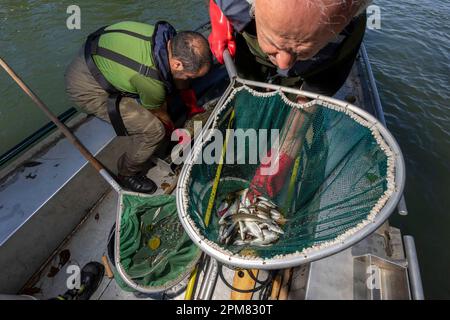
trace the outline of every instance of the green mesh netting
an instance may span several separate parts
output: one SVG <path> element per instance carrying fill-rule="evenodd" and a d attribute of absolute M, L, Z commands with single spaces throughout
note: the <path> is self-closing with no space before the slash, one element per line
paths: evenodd
<path fill-rule="evenodd" d="M 121 220 L 120 245 L 120 262 L 127 276 L 140 286 L 148 288 L 164 286 L 170 283 L 174 284 L 182 279 L 196 262 L 199 255 L 199 250 L 192 242 L 184 230 L 178 219 L 175 200 L 175 196 L 165 195 L 146 197 L 124 194 L 122 198 L 123 210 Z M 116 275 L 115 279 L 123 289 L 130 290 L 120 276 Z"/>
<path fill-rule="evenodd" d="M 246 140 L 246 153 L 238 152 L 238 142 L 234 140 L 234 151 L 230 146 L 226 150 L 228 156 L 231 152 L 234 164 L 225 159 L 210 225 L 206 228 L 203 221 L 218 165 L 196 161 L 189 170 L 186 184 L 182 186 L 183 201 L 190 223 L 207 244 L 225 254 L 236 255 L 252 252 L 257 258 L 269 259 L 323 248 L 341 241 L 369 223 L 380 210 L 394 190 L 394 162 L 391 151 L 379 133 L 359 116 L 327 102 L 316 100 L 300 107 L 289 100 L 281 92 L 263 93 L 254 91 L 245 86 L 233 91 L 213 124 L 225 136 L 231 109 L 236 111 L 232 129 L 280 129 L 280 150 L 288 152 L 295 161 L 291 164 L 281 189 L 271 199 L 280 209 L 288 221 L 282 228 L 284 232 L 276 242 L 268 246 L 262 246 L 223 244 L 218 241 L 219 229 L 217 208 L 228 193 L 248 187 L 264 155 L 259 155 L 257 164 L 249 164 L 250 154 L 259 148 L 263 142 L 260 138 L 256 141 Z M 200 149 L 193 152 L 195 161 L 211 148 L 216 136 L 210 134 Z M 270 139 L 266 139 L 268 151 L 271 147 Z"/>

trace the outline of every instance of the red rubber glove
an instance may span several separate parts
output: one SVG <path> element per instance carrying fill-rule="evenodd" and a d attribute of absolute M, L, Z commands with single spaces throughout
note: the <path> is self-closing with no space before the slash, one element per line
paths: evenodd
<path fill-rule="evenodd" d="M 172 121 L 166 122 L 162 121 L 163 125 L 165 129 L 165 135 L 166 137 L 170 137 L 172 133 L 175 129 L 175 127 Z"/>
<path fill-rule="evenodd" d="M 263 193 L 272 198 L 276 196 L 281 190 L 286 182 L 287 176 L 292 166 L 294 159 L 285 153 L 280 153 L 277 160 L 276 154 L 272 157 L 273 150 L 270 150 L 260 166 L 257 170 L 251 182 L 248 196 L 251 202 L 254 203 L 255 198 Z M 262 169 L 265 169 L 265 173 L 270 170 L 271 166 L 275 171 L 268 175 L 262 175 Z M 278 161 L 278 171 L 276 165 L 274 165 L 274 161 Z"/>
<path fill-rule="evenodd" d="M 228 49 L 231 56 L 234 57 L 236 49 L 236 45 L 235 40 L 233 36 L 233 28 L 230 22 L 217 5 L 214 0 L 210 0 L 209 10 L 212 30 L 208 38 L 211 50 L 214 55 L 218 61 L 222 64 L 224 63 L 223 56 L 223 50 Z"/>
<path fill-rule="evenodd" d="M 202 113 L 206 111 L 203 107 L 198 106 L 197 101 L 197 99 L 194 90 L 190 89 L 185 89 L 187 90 L 180 90 L 181 99 L 182 99 L 186 106 L 188 111 L 188 118 L 190 118 L 197 114 Z"/>

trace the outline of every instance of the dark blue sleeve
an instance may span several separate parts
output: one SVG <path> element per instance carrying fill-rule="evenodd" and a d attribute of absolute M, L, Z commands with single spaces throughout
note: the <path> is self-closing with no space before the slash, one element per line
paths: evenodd
<path fill-rule="evenodd" d="M 229 20 L 232 24 L 236 31 L 241 32 L 245 27 L 252 19 L 250 15 L 250 5 L 247 0 L 215 0 L 215 1 L 221 10 Z"/>

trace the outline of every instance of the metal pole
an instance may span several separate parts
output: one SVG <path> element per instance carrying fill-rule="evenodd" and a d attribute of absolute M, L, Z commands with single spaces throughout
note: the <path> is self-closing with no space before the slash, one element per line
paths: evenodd
<path fill-rule="evenodd" d="M 207 264 L 204 270 L 204 275 L 197 299 L 200 300 L 210 300 L 213 294 L 215 286 L 217 281 L 218 275 L 218 265 L 216 260 L 208 256 Z"/>
<path fill-rule="evenodd" d="M 33 101 L 46 115 L 58 128 L 64 135 L 79 151 L 85 158 L 105 179 L 112 187 L 118 191 L 122 190 L 119 186 L 106 170 L 104 167 L 92 154 L 71 131 L 53 114 L 45 104 L 23 81 L 7 63 L 0 57 L 0 65 L 18 85 Z"/>
<path fill-rule="evenodd" d="M 373 94 L 374 100 L 377 116 L 381 123 L 386 127 L 386 123 L 382 106 L 381 101 L 377 87 L 376 83 L 366 49 L 364 43 L 362 43 L 361 48 L 361 53 L 366 67 L 369 80 L 370 88 Z M 406 202 L 403 194 L 398 204 L 397 209 L 399 214 L 405 216 L 409 213 L 406 206 Z"/>
<path fill-rule="evenodd" d="M 205 289 L 203 299 L 206 300 L 211 300 L 214 292 L 215 287 L 217 282 L 218 274 L 218 263 L 216 259 L 210 258 L 211 262 L 208 270 L 206 271 L 210 273 L 210 275 L 209 282 Z"/>
<path fill-rule="evenodd" d="M 414 300 L 424 300 L 424 295 L 422 282 L 420 272 L 416 249 L 414 239 L 412 236 L 407 235 L 403 237 L 404 243 L 408 264 L 408 271 L 411 289 L 412 296 Z"/>
<path fill-rule="evenodd" d="M 231 56 L 228 50 L 229 49 L 225 49 L 223 53 L 223 57 L 226 68 L 230 79 L 233 79 L 237 77 L 237 71 Z"/>
<path fill-rule="evenodd" d="M 403 216 L 409 215 L 408 214 L 408 212 L 404 196 L 403 194 L 397 206 L 398 213 Z"/>
<path fill-rule="evenodd" d="M 208 270 L 211 264 L 211 258 L 208 256 L 206 256 L 203 270 L 204 270 L 204 274 L 201 285 L 200 284 L 199 292 L 197 296 L 197 299 L 200 300 L 204 300 L 203 297 L 205 289 L 205 288 L 208 284 L 210 276 Z"/>

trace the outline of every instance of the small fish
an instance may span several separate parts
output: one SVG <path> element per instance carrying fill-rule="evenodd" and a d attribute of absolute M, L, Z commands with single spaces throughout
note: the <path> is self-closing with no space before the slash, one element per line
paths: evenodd
<path fill-rule="evenodd" d="M 238 240 L 240 239 L 236 240 L 233 243 L 233 245 L 241 246 L 244 245 L 249 244 L 250 241 L 248 240 Z"/>
<path fill-rule="evenodd" d="M 281 214 L 278 210 L 274 209 L 271 209 L 270 211 L 270 215 L 272 219 L 277 219 L 281 218 L 282 215 Z"/>
<path fill-rule="evenodd" d="M 272 200 L 265 197 L 261 195 L 259 195 L 258 197 L 257 195 L 257 200 L 262 201 L 264 201 L 270 203 L 275 206 L 276 206 L 274 202 Z"/>
<path fill-rule="evenodd" d="M 261 218 L 264 219 L 269 220 L 271 217 L 270 218 L 269 214 L 266 213 L 261 211 L 257 211 L 256 215 Z"/>
<path fill-rule="evenodd" d="M 258 239 L 264 239 L 264 237 L 263 233 L 261 229 L 256 222 L 246 222 L 245 225 L 249 233 L 254 237 Z"/>
<path fill-rule="evenodd" d="M 220 224 L 219 233 L 219 240 L 222 236 L 222 234 L 224 234 L 226 227 L 225 223 L 224 225 L 223 223 L 221 226 Z"/>
<path fill-rule="evenodd" d="M 217 213 L 219 217 L 222 217 L 226 212 L 229 208 L 231 206 L 227 203 L 229 202 L 224 201 L 224 203 L 223 201 L 217 210 Z"/>
<path fill-rule="evenodd" d="M 284 231 L 279 227 L 275 224 L 271 223 L 265 223 L 260 226 L 263 228 L 267 228 L 267 229 L 275 232 L 280 234 L 284 234 Z"/>
<path fill-rule="evenodd" d="M 265 219 L 261 218 L 255 215 L 240 213 L 236 214 L 231 216 L 231 220 L 234 222 L 245 221 L 254 221 L 262 223 L 269 223 L 272 221 Z"/>
<path fill-rule="evenodd" d="M 271 207 L 268 206 L 262 203 L 257 203 L 256 206 L 257 210 L 267 213 L 270 213 Z"/>
<path fill-rule="evenodd" d="M 258 203 L 258 204 L 262 204 L 270 208 L 276 209 L 274 208 L 278 207 L 273 203 L 269 201 L 264 200 L 260 200 Z"/>
<path fill-rule="evenodd" d="M 247 194 L 249 189 L 247 188 L 248 189 L 244 189 L 236 193 L 236 194 L 240 199 L 240 203 L 245 206 L 247 206 L 246 201 L 247 203 Z"/>
<path fill-rule="evenodd" d="M 231 216 L 235 214 L 234 208 L 236 208 L 233 204 L 222 216 L 218 223 L 221 225 L 226 223 L 226 219 Z"/>
<path fill-rule="evenodd" d="M 245 240 L 245 233 L 246 229 L 245 225 L 243 221 L 239 221 L 239 228 L 241 239 L 241 240 Z"/>
<path fill-rule="evenodd" d="M 256 238 L 252 240 L 239 240 L 239 239 L 234 241 L 233 245 L 240 246 L 246 245 L 261 246 L 268 246 L 270 245 L 279 239 L 278 235 L 275 233 L 271 232 L 267 230 L 263 230 L 263 234 L 264 238 Z"/>
<path fill-rule="evenodd" d="M 225 228 L 222 234 L 220 234 L 219 239 L 219 241 L 223 243 L 226 242 L 227 238 L 232 234 L 235 228 L 236 224 L 236 222 Z"/>
<path fill-rule="evenodd" d="M 251 214 L 250 210 L 248 208 L 242 207 L 240 209 L 239 207 L 238 213 L 249 214 Z"/>
<path fill-rule="evenodd" d="M 277 205 L 272 201 L 262 196 L 258 196 L 252 204 L 247 196 L 249 189 L 244 189 L 239 191 L 230 193 L 226 197 L 226 201 L 228 208 L 224 203 L 219 207 L 218 213 L 222 215 L 219 221 L 220 228 L 219 231 L 219 241 L 223 244 L 245 245 L 264 246 L 270 245 L 279 239 L 280 235 L 285 233 L 280 227 L 287 221 L 279 210 Z"/>
<path fill-rule="evenodd" d="M 236 198 L 235 201 L 230 205 L 228 210 L 232 212 L 232 214 L 233 214 L 237 213 L 237 209 L 238 210 L 240 206 L 239 207 L 239 202 Z"/>
<path fill-rule="evenodd" d="M 234 227 L 232 231 L 230 234 L 225 240 L 225 244 L 227 245 L 231 243 L 232 239 L 234 239 L 235 235 L 237 231 Z"/>
<path fill-rule="evenodd" d="M 279 238 L 277 234 L 268 230 L 263 230 L 263 238 L 257 238 L 249 242 L 250 245 L 259 246 L 267 246 L 278 240 Z"/>

